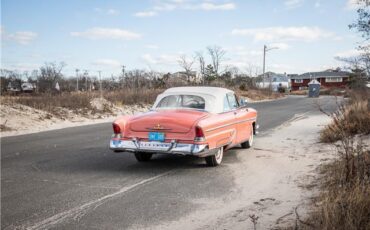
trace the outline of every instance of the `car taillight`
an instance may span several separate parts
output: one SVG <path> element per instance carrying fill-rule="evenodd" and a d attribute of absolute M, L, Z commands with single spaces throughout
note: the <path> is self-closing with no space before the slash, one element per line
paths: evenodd
<path fill-rule="evenodd" d="M 117 134 L 121 133 L 121 129 L 119 125 L 115 123 L 111 124 L 113 125 L 113 130 L 115 134 Z"/>
<path fill-rule="evenodd" d="M 202 129 L 203 128 L 201 128 L 197 126 L 195 128 L 195 137 L 194 141 L 203 141 L 205 140 L 204 133 Z"/>

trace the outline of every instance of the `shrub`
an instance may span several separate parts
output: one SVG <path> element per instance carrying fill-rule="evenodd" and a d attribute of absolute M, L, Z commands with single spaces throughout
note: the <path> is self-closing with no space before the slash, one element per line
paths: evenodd
<path fill-rule="evenodd" d="M 370 134 L 370 112 L 368 103 L 368 100 L 359 100 L 353 101 L 346 106 L 342 106 L 332 117 L 333 121 L 321 131 L 320 138 L 321 142 L 329 143 L 341 140 L 348 136 L 352 136 L 358 134 Z"/>

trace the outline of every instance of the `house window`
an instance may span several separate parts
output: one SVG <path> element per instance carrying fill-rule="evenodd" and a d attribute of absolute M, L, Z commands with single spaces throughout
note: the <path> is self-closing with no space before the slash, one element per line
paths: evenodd
<path fill-rule="evenodd" d="M 296 79 L 295 78 L 294 83 L 303 83 L 303 79 Z"/>
<path fill-rule="evenodd" d="M 341 77 L 327 77 L 325 80 L 325 82 L 343 82 L 343 78 Z"/>

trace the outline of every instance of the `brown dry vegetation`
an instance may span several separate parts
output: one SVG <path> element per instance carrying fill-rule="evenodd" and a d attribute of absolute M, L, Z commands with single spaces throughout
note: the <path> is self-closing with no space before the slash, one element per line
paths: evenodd
<path fill-rule="evenodd" d="M 270 99 L 275 99 L 286 96 L 282 93 L 272 92 L 270 90 L 266 89 L 249 89 L 243 90 L 235 89 L 235 92 L 240 96 L 249 98 L 255 101 L 265 100 Z"/>
<path fill-rule="evenodd" d="M 43 94 L 26 94 L 15 96 L 1 96 L 1 104 L 20 104 L 51 113 L 55 115 L 60 115 L 60 108 L 65 108 L 72 111 L 77 114 L 85 114 L 89 112 L 95 113 L 94 109 L 91 105 L 91 101 L 95 98 L 99 98 L 100 96 L 99 92 L 71 92 L 73 93 L 50 94 L 45 93 Z M 121 91 L 107 91 L 103 92 L 103 97 L 111 103 L 117 106 L 139 104 L 148 104 L 153 103 L 157 95 L 164 90 L 151 90 L 147 89 L 139 90 L 126 89 Z M 110 113 L 110 108 L 105 108 L 103 112 Z"/>
<path fill-rule="evenodd" d="M 98 112 L 92 107 L 91 102 L 94 98 L 100 98 L 100 93 L 96 91 L 94 92 L 69 92 L 57 94 L 46 93 L 40 94 L 24 94 L 13 96 L 1 96 L 0 99 L 1 104 L 19 104 L 28 106 L 37 109 L 45 111 L 58 116 L 62 116 L 60 108 L 64 108 L 72 111 L 77 114 L 85 114 L 90 112 L 94 113 Z M 158 94 L 162 93 L 165 89 L 152 89 L 144 88 L 142 89 L 127 89 L 108 91 L 104 91 L 102 96 L 110 103 L 117 106 L 128 105 L 139 105 L 152 104 L 155 100 Z M 238 90 L 238 94 L 255 100 L 274 99 L 284 95 L 277 93 L 272 93 L 267 90 L 261 90 L 251 89 L 243 91 Z M 110 113 L 110 108 L 105 108 L 103 112 Z"/>
<path fill-rule="evenodd" d="M 368 101 L 368 93 L 364 92 L 360 94 L 352 94 L 349 103 L 340 109 L 337 113 L 332 116 L 333 122 L 323 130 L 320 137 L 322 141 L 329 142 L 335 142 L 337 157 L 333 162 L 321 166 L 320 191 L 319 195 L 313 200 L 313 207 L 308 216 L 305 220 L 297 220 L 296 225 L 293 229 L 341 229 L 345 230 L 364 229 L 370 229 L 370 152 L 368 144 L 369 135 L 364 135 L 370 133 L 370 117 Z M 367 139 L 367 143 L 362 142 Z"/>
<path fill-rule="evenodd" d="M 370 134 L 370 102 L 368 97 L 369 93 L 364 92 L 360 94 L 352 94 L 349 104 L 340 107 L 340 108 L 336 113 L 332 115 L 333 121 L 329 125 L 324 128 L 320 134 L 320 141 L 327 143 L 331 143 L 336 141 L 341 140 L 349 136 L 353 136 L 357 134 Z"/>
<path fill-rule="evenodd" d="M 313 209 L 305 220 L 297 222 L 295 229 L 341 229 L 345 230 L 364 229 L 370 229 L 370 151 L 366 149 L 360 139 L 356 141 L 352 138 L 347 138 L 338 145 L 337 151 L 339 158 L 332 162 L 321 167 L 321 179 L 320 192 L 319 196 L 314 199 Z"/>

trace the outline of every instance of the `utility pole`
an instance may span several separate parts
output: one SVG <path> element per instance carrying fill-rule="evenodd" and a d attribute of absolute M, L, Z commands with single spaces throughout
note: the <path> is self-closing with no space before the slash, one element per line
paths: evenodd
<path fill-rule="evenodd" d="M 101 76 L 101 72 L 99 69 L 98 74 L 99 72 L 99 76 L 100 90 L 100 98 L 103 98 L 102 93 L 102 85 Z"/>
<path fill-rule="evenodd" d="M 265 88 L 265 65 L 266 53 L 271 50 L 274 49 L 278 49 L 278 47 L 274 47 L 268 48 L 266 47 L 268 46 L 264 45 L 263 54 L 263 88 Z M 270 84 L 271 86 L 271 83 Z"/>
<path fill-rule="evenodd" d="M 79 76 L 78 75 L 79 69 L 74 70 L 76 71 L 76 77 L 77 81 L 76 86 L 76 90 L 78 93 L 79 89 Z"/>
<path fill-rule="evenodd" d="M 123 88 L 124 83 L 125 71 L 125 67 L 127 66 L 123 65 L 122 66 L 122 73 L 121 84 L 121 88 Z"/>
<path fill-rule="evenodd" d="M 265 88 L 265 59 L 267 46 L 265 45 L 264 44 L 263 53 L 263 88 Z"/>
<path fill-rule="evenodd" d="M 85 82 L 85 87 L 86 93 L 88 90 L 88 81 L 87 76 L 88 78 L 88 70 L 84 70 Z"/>

